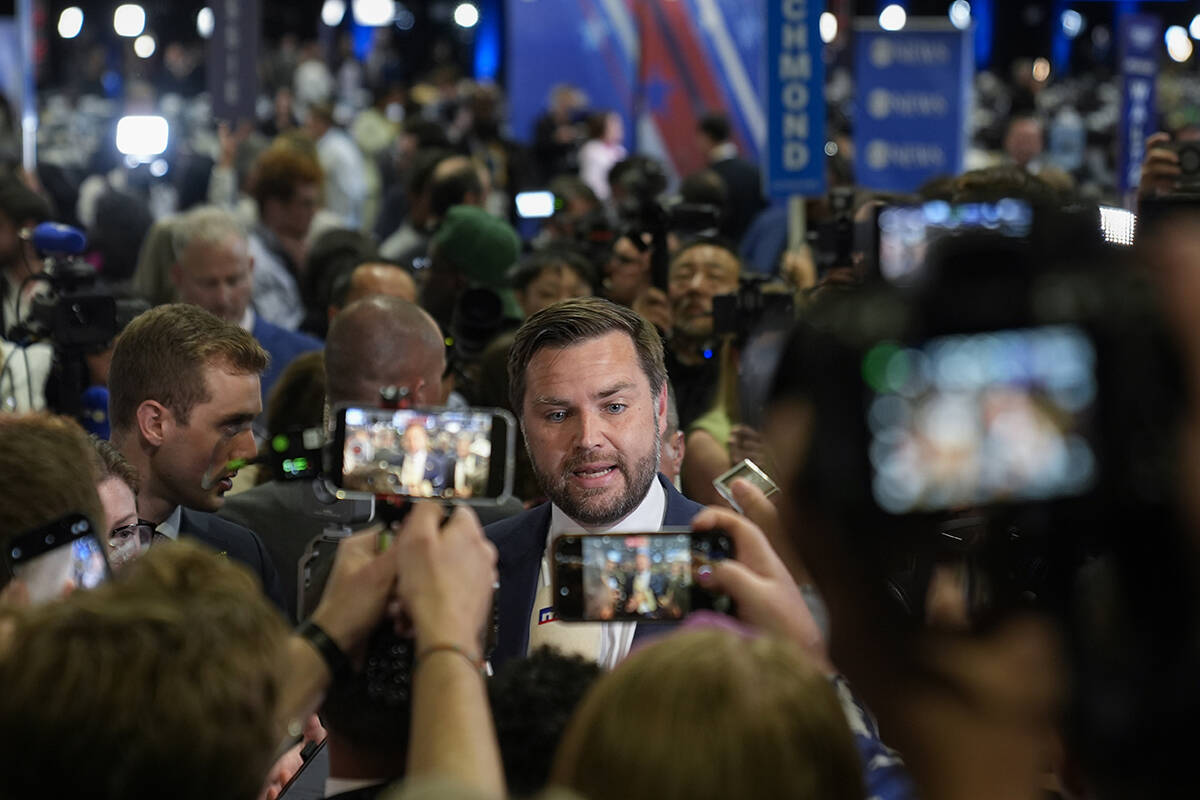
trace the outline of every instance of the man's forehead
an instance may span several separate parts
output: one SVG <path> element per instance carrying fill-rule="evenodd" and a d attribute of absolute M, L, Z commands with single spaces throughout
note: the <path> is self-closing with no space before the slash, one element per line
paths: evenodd
<path fill-rule="evenodd" d="M 720 268 L 737 269 L 739 263 L 737 258 L 731 253 L 722 248 L 709 245 L 699 245 L 688 249 L 674 260 L 671 265 L 672 269 L 681 268 L 685 266 L 692 268 L 699 267 L 716 266 Z"/>
<path fill-rule="evenodd" d="M 600 336 L 563 346 L 549 346 L 539 349 L 532 357 L 526 369 L 526 382 L 529 387 L 552 384 L 558 387 L 569 387 L 578 390 L 594 390 L 599 384 L 631 383 L 637 386 L 649 386 L 631 337 L 621 332 L 615 331 Z"/>

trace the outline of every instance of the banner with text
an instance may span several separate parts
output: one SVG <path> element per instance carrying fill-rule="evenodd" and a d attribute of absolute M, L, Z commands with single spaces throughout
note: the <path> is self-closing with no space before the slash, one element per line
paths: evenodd
<path fill-rule="evenodd" d="M 214 14 L 214 29 L 208 44 L 207 83 L 212 103 L 213 117 L 218 120 L 233 121 L 255 118 L 258 87 L 258 67 L 261 33 L 261 0 L 217 0 L 212 6 Z"/>
<path fill-rule="evenodd" d="M 892 32 L 881 30 L 873 20 L 857 22 L 855 46 L 857 106 L 854 117 L 856 183 L 875 190 L 910 192 L 932 177 L 957 174 L 963 170 L 967 139 L 967 125 L 974 69 L 972 31 L 954 29 L 940 22 L 911 19 L 904 31 Z"/>
<path fill-rule="evenodd" d="M 1162 23 L 1158 17 L 1147 15 L 1126 15 L 1121 19 L 1118 33 L 1119 61 L 1122 93 L 1121 114 L 1118 132 L 1118 188 L 1122 195 L 1138 185 L 1147 136 L 1156 130 L 1155 107 L 1155 87 L 1158 70 L 1158 52 L 1161 48 Z"/>
<path fill-rule="evenodd" d="M 824 87 L 823 44 L 820 37 L 820 17 L 826 4 L 820 0 L 767 0 L 767 132 L 766 187 L 768 194 L 774 197 L 793 195 L 819 195 L 825 192 L 826 105 Z"/>

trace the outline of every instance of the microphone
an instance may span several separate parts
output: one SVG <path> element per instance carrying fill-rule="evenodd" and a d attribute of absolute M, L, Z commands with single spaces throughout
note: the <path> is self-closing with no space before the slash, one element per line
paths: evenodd
<path fill-rule="evenodd" d="M 84 391 L 81 400 L 81 411 L 80 420 L 86 431 L 102 439 L 108 439 L 110 434 L 110 425 L 108 413 L 108 405 L 109 393 L 106 387 L 100 386 L 92 386 Z"/>
<path fill-rule="evenodd" d="M 83 231 L 73 227 L 57 223 L 47 222 L 40 224 L 33 228 L 31 238 L 35 247 L 39 252 L 72 255 L 82 253 L 86 246 L 86 237 Z"/>

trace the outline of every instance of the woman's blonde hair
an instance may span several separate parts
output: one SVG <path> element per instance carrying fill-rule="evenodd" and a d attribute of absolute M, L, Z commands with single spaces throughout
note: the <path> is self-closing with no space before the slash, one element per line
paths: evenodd
<path fill-rule="evenodd" d="M 792 643 L 766 638 L 747 639 L 725 631 L 709 630 L 676 634 L 635 654 L 593 687 L 570 723 L 558 751 L 551 780 L 594 800 L 619 797 L 629 800 L 667 800 L 688 798 L 779 797 L 830 800 L 862 800 L 861 762 L 833 686 Z"/>

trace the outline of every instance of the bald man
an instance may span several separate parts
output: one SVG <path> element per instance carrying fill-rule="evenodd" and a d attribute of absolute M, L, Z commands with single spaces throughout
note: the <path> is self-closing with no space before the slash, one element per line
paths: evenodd
<path fill-rule="evenodd" d="M 358 265 L 347 274 L 340 276 L 334 283 L 331 303 L 328 309 L 328 319 L 330 324 L 341 309 L 361 299 L 374 295 L 383 295 L 401 298 L 411 303 L 417 302 L 417 289 L 415 281 L 411 274 L 403 268 L 386 262 L 370 262 Z"/>
<path fill-rule="evenodd" d="M 407 388 L 416 406 L 438 405 L 445 362 L 445 345 L 433 318 L 417 306 L 400 298 L 376 295 L 348 305 L 330 326 L 325 348 L 326 400 L 331 409 L 343 404 L 378 405 L 380 388 L 391 386 Z M 326 530 L 324 520 L 306 515 L 302 509 L 316 507 L 312 481 L 285 482 L 274 480 L 227 498 L 219 515 L 257 531 L 279 570 L 289 613 L 295 618 L 303 618 L 305 610 L 298 601 L 298 565 L 309 544 Z M 331 561 L 322 561 L 322 571 L 327 571 Z M 308 598 L 306 606 L 316 599 Z"/>

